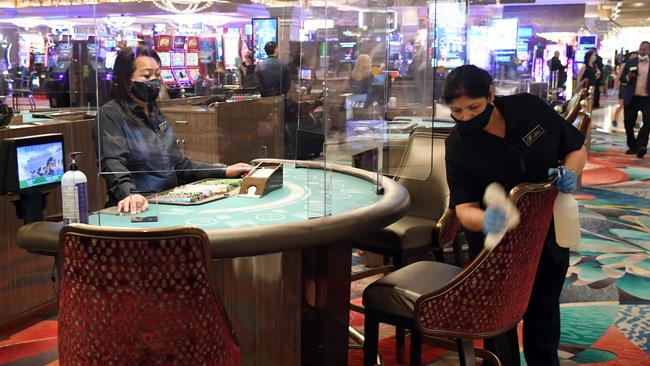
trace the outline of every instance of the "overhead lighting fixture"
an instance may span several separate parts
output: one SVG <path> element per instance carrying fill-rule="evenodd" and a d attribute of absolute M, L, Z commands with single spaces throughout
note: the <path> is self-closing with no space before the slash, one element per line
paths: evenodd
<path fill-rule="evenodd" d="M 131 25 L 136 21 L 136 17 L 128 16 L 113 16 L 109 17 L 104 17 L 104 22 L 113 28 L 118 29 L 122 29 L 127 27 Z"/>
<path fill-rule="evenodd" d="M 31 28 L 36 27 L 41 24 L 42 24 L 43 20 L 44 19 L 36 18 L 17 18 L 19 19 L 14 19 L 10 22 L 17 27 L 22 28 L 26 30 L 28 30 Z"/>
<path fill-rule="evenodd" d="M 211 7 L 214 3 L 220 1 L 210 0 L 205 1 L 201 0 L 154 0 L 153 3 L 155 6 L 163 10 L 171 13 L 182 14 L 191 14 L 198 13 Z"/>

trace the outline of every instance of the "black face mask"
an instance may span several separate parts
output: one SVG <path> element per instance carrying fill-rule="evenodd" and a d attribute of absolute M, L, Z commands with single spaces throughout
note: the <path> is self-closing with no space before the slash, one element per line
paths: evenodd
<path fill-rule="evenodd" d="M 154 102 L 158 96 L 161 87 L 161 83 L 159 79 L 155 79 L 144 82 L 138 81 L 133 80 L 130 91 L 134 97 L 140 100 L 145 102 L 150 103 Z"/>
<path fill-rule="evenodd" d="M 488 103 L 484 111 L 477 115 L 471 119 L 466 121 L 462 121 L 457 119 L 452 116 L 452 118 L 456 123 L 459 129 L 462 133 L 476 134 L 483 130 L 487 125 L 489 121 L 494 108 L 492 104 Z"/>

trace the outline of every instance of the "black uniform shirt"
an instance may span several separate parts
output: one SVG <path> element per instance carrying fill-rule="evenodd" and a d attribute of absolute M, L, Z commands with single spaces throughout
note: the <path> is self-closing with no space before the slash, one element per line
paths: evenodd
<path fill-rule="evenodd" d="M 518 184 L 525 182 L 543 182 L 548 176 L 548 169 L 557 167 L 570 152 L 580 149 L 585 141 L 581 133 L 538 97 L 527 93 L 495 98 L 494 103 L 505 119 L 506 125 L 505 139 L 483 131 L 476 134 L 463 134 L 455 126 L 446 141 L 446 161 L 447 179 L 450 191 L 450 209 L 462 203 L 479 202 L 482 206 L 482 197 L 487 186 L 493 182 L 499 182 L 508 191 Z M 482 243 L 482 236 L 474 238 L 467 237 L 477 245 Z"/>
<path fill-rule="evenodd" d="M 114 204 L 129 195 L 133 190 L 146 191 L 161 191 L 175 187 L 181 184 L 204 178 L 225 176 L 225 165 L 214 165 L 190 160 L 180 151 L 175 140 L 171 125 L 157 107 L 153 108 L 148 118 L 143 108 L 134 103 L 128 105 L 133 118 L 129 118 L 116 101 L 112 99 L 98 110 L 98 133 L 93 134 L 94 138 L 100 137 L 97 143 L 101 172 L 107 183 L 110 204 Z"/>

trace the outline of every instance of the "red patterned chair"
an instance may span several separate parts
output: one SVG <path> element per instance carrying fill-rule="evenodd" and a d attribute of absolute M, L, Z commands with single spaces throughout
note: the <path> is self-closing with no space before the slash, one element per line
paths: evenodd
<path fill-rule="evenodd" d="M 422 336 L 431 337 L 453 338 L 457 340 L 462 365 L 473 365 L 475 361 L 472 340 L 496 336 L 514 327 L 519 321 L 527 307 L 541 251 L 549 228 L 556 191 L 550 183 L 518 185 L 510 193 L 510 198 L 521 212 L 521 223 L 506 235 L 498 246 L 491 251 L 485 249 L 465 269 L 444 263 L 427 261 L 417 262 L 391 273 L 369 285 L 364 291 L 365 323 L 364 365 L 371 366 L 376 358 L 378 339 L 378 326 L 380 322 L 411 329 L 411 348 L 410 365 L 420 365 Z M 436 340 L 439 345 L 455 348 L 454 343 Z M 480 356 L 496 359 L 490 352 L 480 350 Z"/>
<path fill-rule="evenodd" d="M 60 238 L 62 256 L 58 338 L 60 365 L 204 365 L 234 366 L 240 363 L 240 350 L 221 302 L 211 286 L 207 236 L 202 230 L 191 228 L 121 230 L 83 225 L 73 225 L 63 228 Z"/>

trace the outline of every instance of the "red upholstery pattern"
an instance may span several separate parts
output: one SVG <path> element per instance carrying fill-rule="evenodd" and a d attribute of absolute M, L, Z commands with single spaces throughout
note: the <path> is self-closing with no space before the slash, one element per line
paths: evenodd
<path fill-rule="evenodd" d="M 90 238 L 69 233 L 64 237 L 59 319 L 59 356 L 61 365 L 209 365 L 232 366 L 239 365 L 240 357 L 239 348 L 232 337 L 209 282 L 204 245 L 199 237 L 191 236 L 164 239 L 110 239 Z"/>
<path fill-rule="evenodd" d="M 489 255 L 485 250 L 460 276 L 466 275 L 457 284 L 438 296 L 425 296 L 420 302 L 415 318 L 422 330 L 428 333 L 441 333 L 450 332 L 464 335 L 469 338 L 482 338 L 481 334 L 496 332 L 514 326 L 526 310 L 540 256 L 549 227 L 556 190 L 548 189 L 540 192 L 525 192 L 515 203 L 520 211 L 521 219 L 520 224 L 505 236 L 500 244 Z"/>

